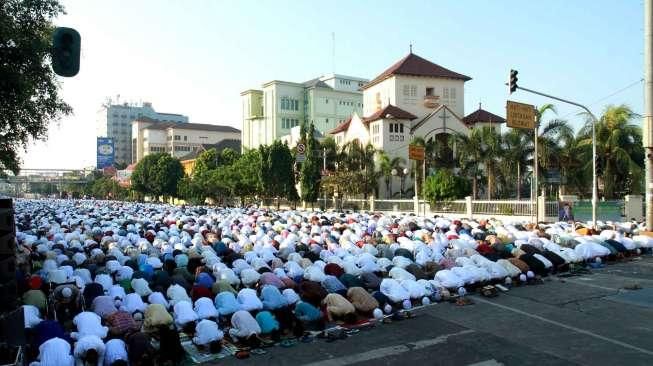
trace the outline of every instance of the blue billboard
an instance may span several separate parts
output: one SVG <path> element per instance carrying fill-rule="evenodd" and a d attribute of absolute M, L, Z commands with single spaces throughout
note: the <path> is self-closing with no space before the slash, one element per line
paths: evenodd
<path fill-rule="evenodd" d="M 97 156 L 97 169 L 103 169 L 110 166 L 113 166 L 114 162 L 115 156 L 114 142 L 112 138 L 98 137 L 97 140 L 97 146 L 96 150 Z"/>

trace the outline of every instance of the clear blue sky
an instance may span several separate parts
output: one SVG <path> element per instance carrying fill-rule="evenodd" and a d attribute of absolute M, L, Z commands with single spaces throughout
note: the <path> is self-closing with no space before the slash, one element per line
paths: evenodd
<path fill-rule="evenodd" d="M 484 1 L 479 0 L 423 1 L 274 1 L 63 0 L 68 14 L 57 20 L 57 25 L 74 27 L 80 31 L 83 44 L 81 72 L 76 78 L 62 80 L 64 96 L 76 113 L 51 126 L 49 141 L 32 144 L 24 158 L 24 167 L 78 168 L 95 164 L 95 114 L 106 97 L 121 94 L 121 100 L 152 101 L 156 110 L 189 115 L 191 122 L 226 124 L 240 128 L 241 114 L 239 93 L 273 79 L 304 81 L 332 71 L 331 33 L 336 32 L 335 71 L 342 74 L 372 78 L 406 54 L 411 42 L 415 53 L 445 67 L 472 77 L 465 87 L 465 114 L 476 110 L 479 100 L 487 110 L 505 117 L 505 102 L 508 96 L 504 83 L 510 68 L 518 68 L 520 85 L 590 104 L 597 114 L 608 104 L 627 103 L 637 112 L 643 111 L 643 87 L 640 83 L 612 97 L 596 102 L 643 77 L 643 1 L 612 0 Z M 560 116 L 568 119 L 577 127 L 582 123 L 575 108 L 557 103 Z M 547 100 L 518 91 L 510 99 L 539 105 Z"/>

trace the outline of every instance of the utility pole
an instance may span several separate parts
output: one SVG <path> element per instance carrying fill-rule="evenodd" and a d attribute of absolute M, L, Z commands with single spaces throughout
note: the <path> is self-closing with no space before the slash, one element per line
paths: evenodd
<path fill-rule="evenodd" d="M 646 231 L 653 231 L 653 49 L 653 0 L 645 0 L 644 13 L 645 14 L 644 29 L 645 34 L 644 39 L 645 43 L 644 64 L 645 83 L 644 98 L 643 143 L 645 150 L 645 183 Z"/>
<path fill-rule="evenodd" d="M 538 148 L 539 122 L 536 115 L 536 118 L 534 132 L 534 156 L 533 160 L 534 180 L 533 194 L 535 201 L 535 224 L 537 225 L 540 219 L 539 214 L 539 201 L 538 192 L 539 170 L 539 161 Z"/>
<path fill-rule="evenodd" d="M 326 174 L 326 149 L 327 148 L 323 147 L 322 156 L 323 154 L 323 169 L 322 176 L 323 178 Z M 326 191 L 327 190 L 323 189 L 324 211 L 328 210 L 327 209 L 327 198 Z"/>
<path fill-rule="evenodd" d="M 515 85 L 515 89 L 518 89 L 566 103 L 579 107 L 586 111 L 591 119 L 592 125 L 592 166 L 593 174 L 592 189 L 592 216 L 593 228 L 596 229 L 596 220 L 598 197 L 597 171 L 596 168 L 596 144 L 595 127 L 598 120 L 594 114 L 585 106 L 581 104 L 568 100 L 554 96 L 530 89 Z M 536 186 L 534 195 L 538 196 L 537 187 Z M 648 185 L 647 187 L 647 194 L 648 196 Z M 645 0 L 649 2 L 653 0 Z M 649 198 L 647 197 L 647 204 Z M 536 149 L 537 147 L 537 141 L 536 143 Z M 651 159 L 647 159 L 648 162 Z M 649 196 L 653 198 L 653 195 Z M 535 164 L 536 168 L 537 164 Z M 536 135 L 537 137 L 537 130 Z"/>

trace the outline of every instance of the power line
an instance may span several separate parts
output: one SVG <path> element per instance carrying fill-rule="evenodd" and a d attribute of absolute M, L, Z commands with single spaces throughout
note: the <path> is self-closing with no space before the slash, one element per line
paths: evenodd
<path fill-rule="evenodd" d="M 634 86 L 639 84 L 643 82 L 645 80 L 642 78 L 626 86 L 592 103 L 588 105 L 588 107 L 593 106 L 620 93 L 633 87 Z M 575 113 L 576 112 L 571 112 L 559 118 L 564 119 L 569 116 Z"/>

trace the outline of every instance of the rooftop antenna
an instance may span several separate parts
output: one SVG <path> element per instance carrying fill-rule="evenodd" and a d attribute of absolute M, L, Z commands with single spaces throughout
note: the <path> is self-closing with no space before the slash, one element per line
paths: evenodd
<path fill-rule="evenodd" d="M 413 42 L 409 43 L 409 53 L 412 54 L 412 43 Z"/>
<path fill-rule="evenodd" d="M 335 32 L 332 32 L 332 68 L 332 72 L 335 76 Z"/>

